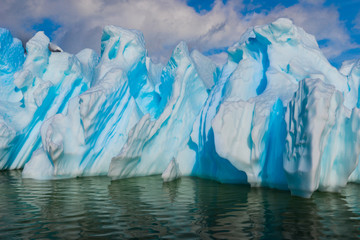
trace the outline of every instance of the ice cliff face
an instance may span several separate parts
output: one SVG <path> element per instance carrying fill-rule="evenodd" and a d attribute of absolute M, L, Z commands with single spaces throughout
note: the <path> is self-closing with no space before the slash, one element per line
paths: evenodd
<path fill-rule="evenodd" d="M 0 29 L 0 168 L 5 169 L 23 168 L 23 177 L 41 179 L 47 179 L 93 175 L 110 175 L 113 179 L 156 174 L 161 174 L 166 182 L 182 176 L 195 176 L 213 179 L 226 183 L 241 183 L 290 190 L 292 194 L 307 197 L 317 190 L 336 191 L 350 181 L 360 182 L 360 167 L 358 163 L 360 151 L 360 102 L 359 97 L 360 61 L 345 62 L 340 70 L 331 66 L 320 50 L 314 37 L 308 34 L 287 19 L 279 19 L 271 24 L 250 28 L 228 52 L 228 62 L 221 68 L 196 50 L 190 54 L 185 43 L 181 43 L 175 48 L 167 65 L 155 64 L 148 58 L 143 37 L 140 32 L 112 26 L 105 27 L 101 41 L 101 57 L 88 48 L 75 55 L 59 51 L 51 51 L 49 39 L 40 31 L 26 45 L 26 55 L 19 40 L 12 38 L 8 30 Z"/>

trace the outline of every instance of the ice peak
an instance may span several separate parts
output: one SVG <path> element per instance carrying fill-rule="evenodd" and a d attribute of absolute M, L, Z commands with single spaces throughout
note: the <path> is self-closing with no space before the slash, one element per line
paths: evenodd
<path fill-rule="evenodd" d="M 38 31 L 26 44 L 26 49 L 28 54 L 29 54 L 33 51 L 45 51 L 45 50 L 49 51 L 48 48 L 49 42 L 50 44 L 50 39 L 47 37 L 43 31 Z"/>
<path fill-rule="evenodd" d="M 118 53 L 124 55 L 124 51 L 131 45 L 137 45 L 140 49 L 145 49 L 145 45 L 143 35 L 140 31 L 126 29 L 122 28 L 111 25 L 104 27 L 102 36 L 101 41 L 101 55 L 103 55 L 105 51 L 108 55 L 108 59 L 112 59 L 117 57 Z"/>
<path fill-rule="evenodd" d="M 187 44 L 183 41 L 181 41 L 175 48 L 173 51 L 172 55 L 172 59 L 173 58 L 177 61 L 185 57 L 189 57 L 189 53 Z"/>

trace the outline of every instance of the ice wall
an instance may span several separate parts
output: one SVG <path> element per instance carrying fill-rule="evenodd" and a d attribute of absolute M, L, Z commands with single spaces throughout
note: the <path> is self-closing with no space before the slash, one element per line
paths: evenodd
<path fill-rule="evenodd" d="M 272 23 L 251 28 L 228 50 L 228 62 L 221 68 L 195 49 L 191 54 L 183 41 L 176 47 L 167 65 L 154 64 L 147 55 L 143 36 L 139 31 L 110 26 L 104 28 L 101 43 L 101 57 L 88 48 L 75 55 L 53 50 L 50 40 L 41 32 L 37 33 L 26 45 L 26 54 L 18 39 L 13 39 L 8 30 L 0 29 L 0 168 L 5 169 L 23 168 L 23 177 L 45 179 L 95 175 L 108 175 L 114 179 L 155 174 L 162 174 L 164 181 L 170 181 L 181 176 L 195 176 L 212 179 L 225 183 L 239 183 L 290 190 L 292 194 L 307 197 L 317 190 L 326 191 L 337 191 L 349 181 L 360 182 L 359 103 L 360 64 L 359 60 L 345 62 L 339 71 L 333 67 L 323 55 L 314 37 L 295 25 L 288 19 L 279 19 Z"/>

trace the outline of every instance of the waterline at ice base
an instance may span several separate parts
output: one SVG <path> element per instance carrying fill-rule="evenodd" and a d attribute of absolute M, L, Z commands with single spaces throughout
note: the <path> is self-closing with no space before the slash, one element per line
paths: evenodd
<path fill-rule="evenodd" d="M 92 50 L 85 49 L 75 55 L 67 53 L 50 43 L 49 38 L 40 32 L 27 42 L 25 52 L 20 41 L 12 36 L 8 30 L 0 28 L 0 168 L 4 170 L 21 169 L 23 177 L 45 180 L 88 176 L 107 175 L 114 179 L 161 174 L 165 181 L 171 181 L 182 176 L 193 176 L 216 180 L 223 183 L 249 184 L 255 187 L 263 186 L 291 191 L 294 196 L 310 197 L 314 191 L 338 191 L 349 182 L 360 182 L 360 98 L 359 94 L 360 78 L 360 59 L 344 62 L 341 68 L 337 69 L 330 64 L 321 51 L 314 37 L 295 25 L 288 19 L 281 18 L 270 24 L 251 28 L 228 51 L 228 62 L 220 67 L 196 50 L 190 53 L 185 42 L 178 43 L 166 65 L 153 63 L 147 55 L 143 35 L 139 31 L 110 26 L 104 28 L 101 43 L 101 56 Z"/>

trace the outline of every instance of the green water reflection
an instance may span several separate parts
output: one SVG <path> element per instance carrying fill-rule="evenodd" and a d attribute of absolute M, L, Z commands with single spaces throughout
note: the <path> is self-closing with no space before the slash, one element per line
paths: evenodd
<path fill-rule="evenodd" d="M 163 183 L 160 176 L 136 178 L 113 181 L 106 177 L 81 178 L 55 181 L 38 181 L 21 178 L 21 173 L 17 171 L 0 172 L 0 239 L 8 238 L 41 239 L 112 239 L 143 238 L 156 239 L 160 238 L 193 239 L 348 239 L 360 238 L 360 185 L 350 184 L 339 193 L 324 193 L 316 192 L 310 200 L 290 196 L 289 192 L 260 188 L 252 188 L 241 185 L 228 185 L 196 178 L 185 178 L 169 183 Z"/>

